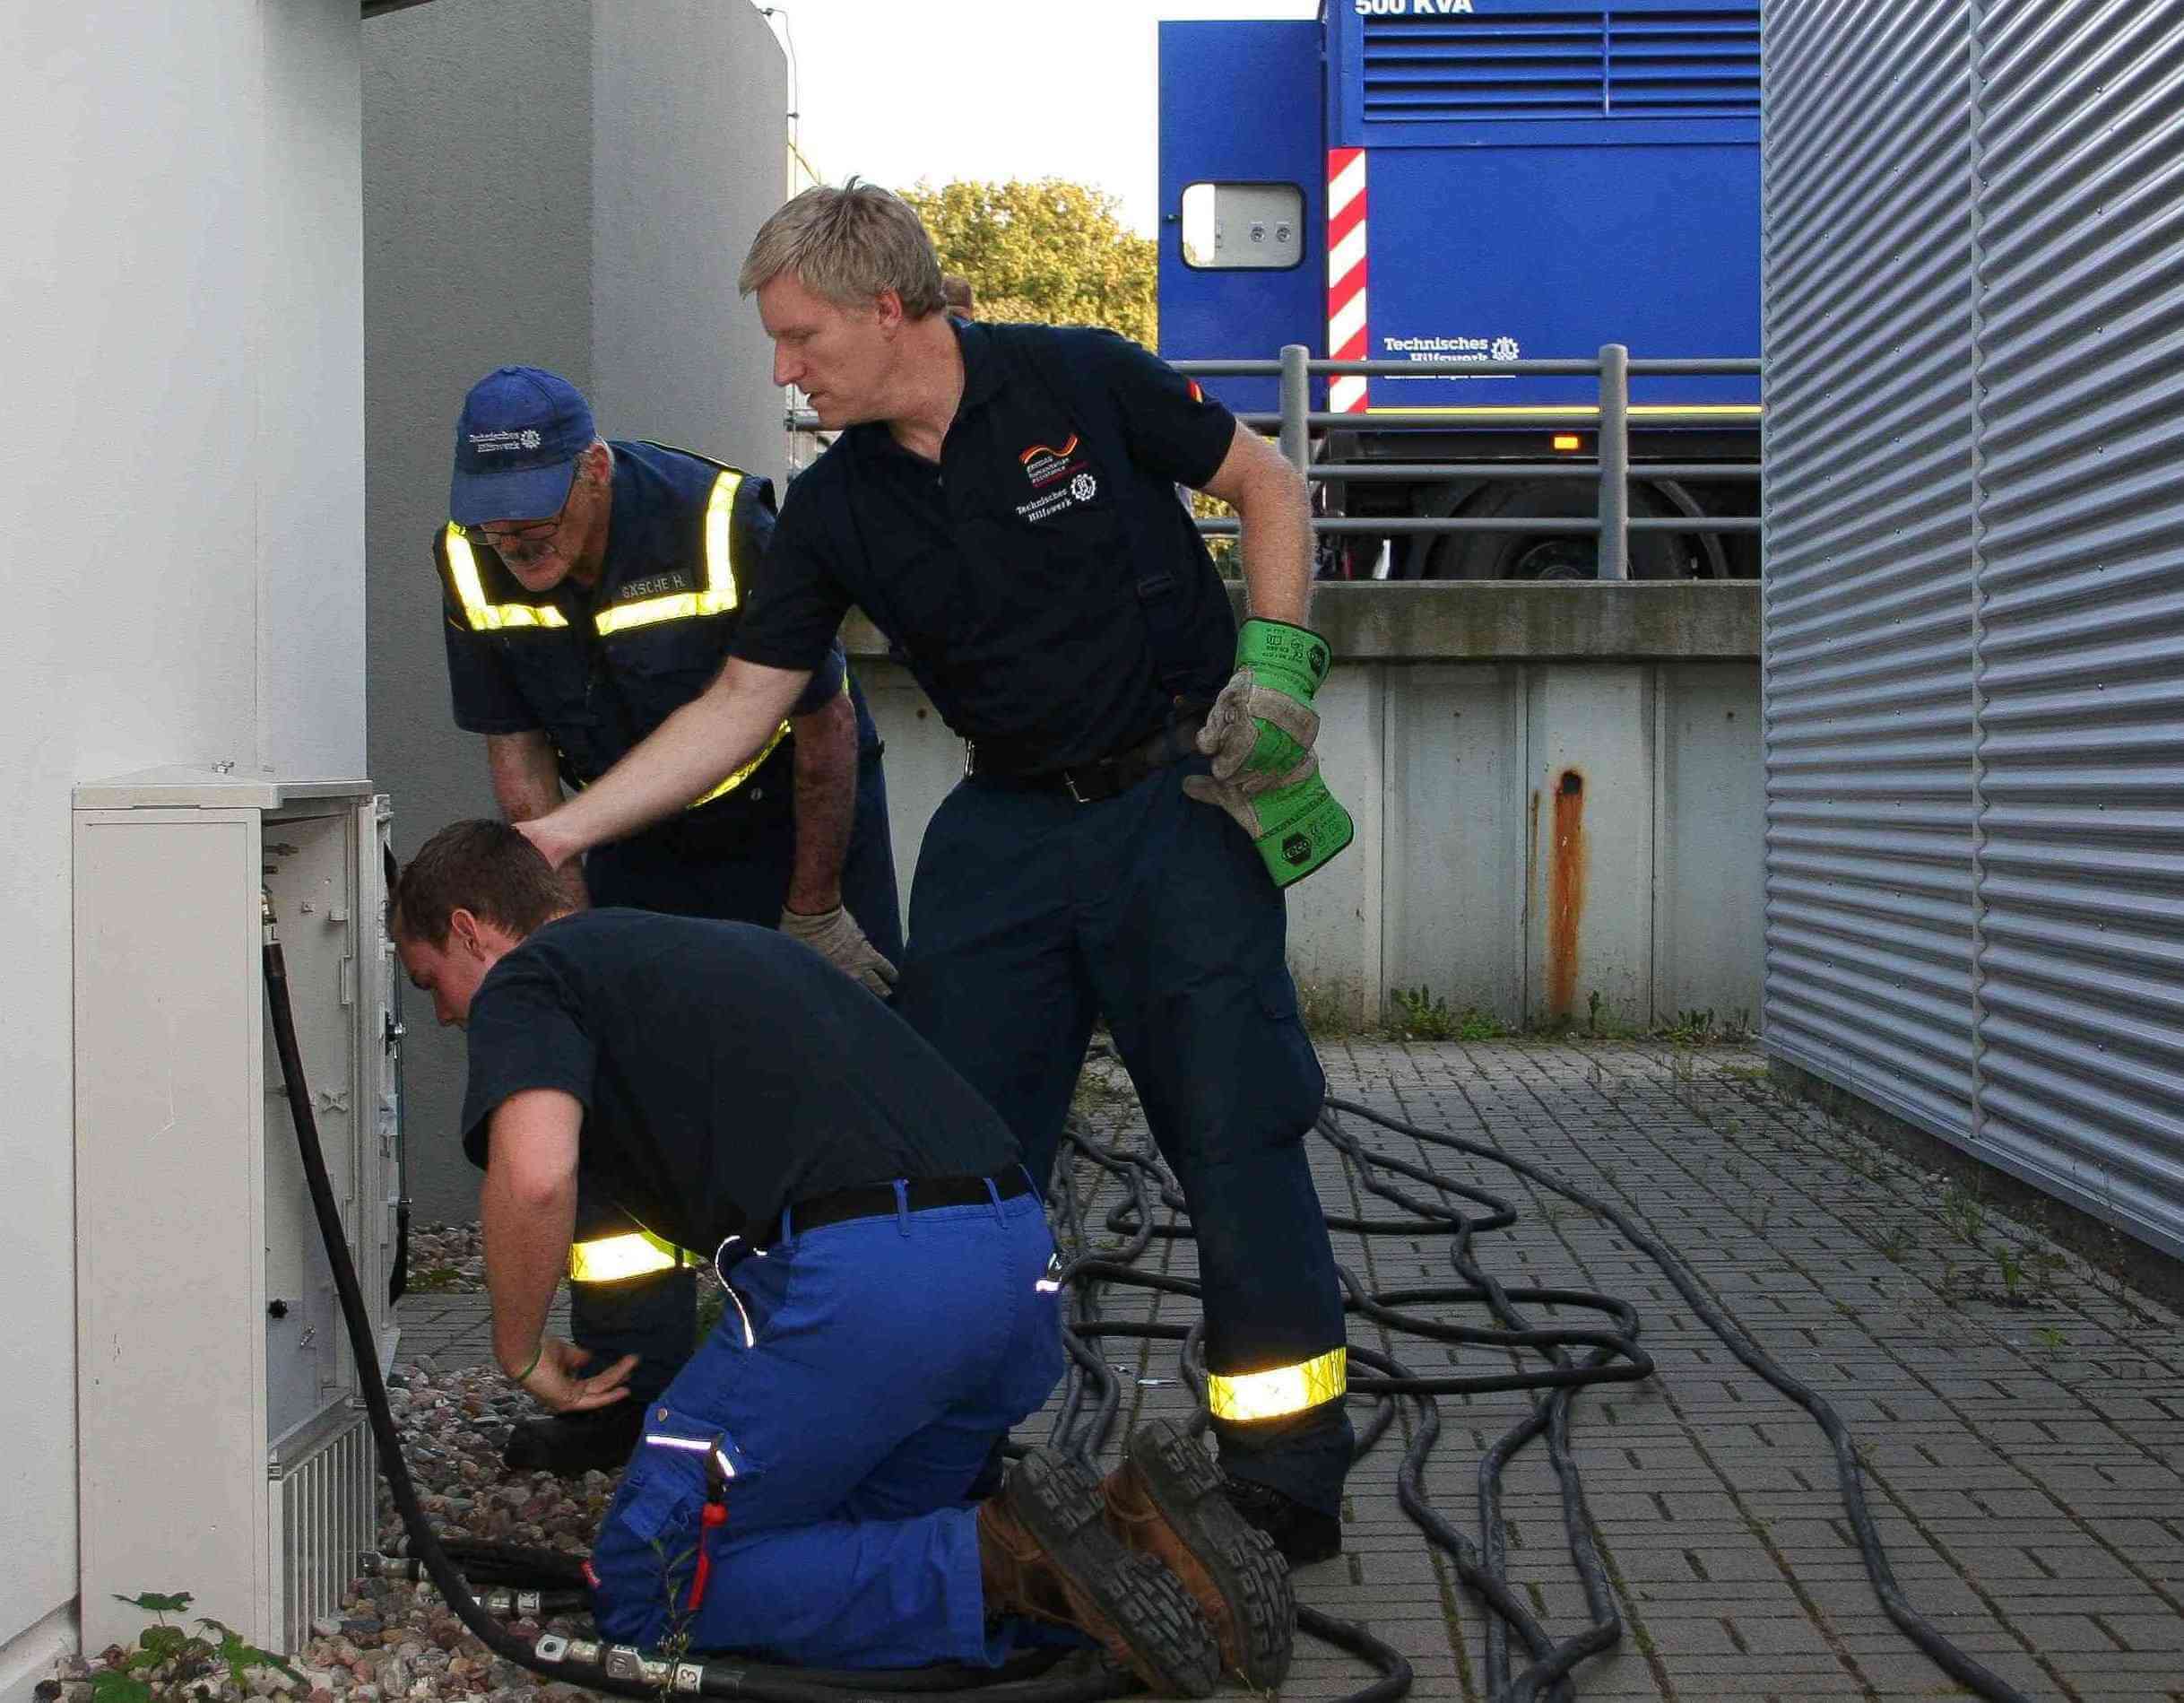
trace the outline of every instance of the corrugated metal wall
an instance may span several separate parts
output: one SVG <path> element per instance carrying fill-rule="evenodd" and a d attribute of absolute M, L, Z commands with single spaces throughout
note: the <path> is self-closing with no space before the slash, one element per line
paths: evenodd
<path fill-rule="evenodd" d="M 1764 143 L 1769 456 L 1764 685 L 1768 769 L 1765 1016 L 1771 1050 L 2178 1255 L 2184 1255 L 2184 402 L 2172 373 L 2184 321 L 2184 182 L 2172 137 L 2184 62 L 2184 8 L 2008 0 L 1881 0 L 1850 13 L 1822 0 L 1773 0 L 1766 9 Z"/>

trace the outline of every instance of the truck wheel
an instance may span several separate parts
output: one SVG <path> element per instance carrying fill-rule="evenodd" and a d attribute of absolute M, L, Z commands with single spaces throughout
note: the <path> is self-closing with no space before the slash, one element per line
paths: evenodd
<path fill-rule="evenodd" d="M 1591 579 L 1599 578 L 1599 542 L 1593 535 L 1483 532 L 1450 534 L 1437 540 L 1428 560 L 1426 578 L 1453 579 Z M 1590 482 L 1580 480 L 1537 480 L 1487 487 L 1460 512 L 1466 517 L 1590 517 L 1597 513 L 1597 493 Z M 1647 532 L 1630 534 L 1630 575 L 1634 579 L 1671 579 L 1689 576 L 1689 541 L 1676 534 Z M 1642 485 L 1633 487 L 1631 511 L 1634 517 L 1660 517 L 1672 512 Z"/>

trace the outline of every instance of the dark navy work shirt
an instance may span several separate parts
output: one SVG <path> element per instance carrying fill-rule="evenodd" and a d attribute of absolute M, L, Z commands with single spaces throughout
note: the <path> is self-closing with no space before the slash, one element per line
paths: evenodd
<path fill-rule="evenodd" d="M 1092 329 L 952 322 L 962 349 L 966 387 L 937 465 L 902 448 L 881 422 L 852 426 L 789 488 L 759 588 L 732 646 L 739 656 L 788 670 L 816 667 L 847 608 L 860 605 L 914 672 L 952 729 L 976 743 L 981 761 L 1011 772 L 1041 773 L 1107 755 L 1160 727 L 1178 697 L 1212 699 L 1232 671 L 1235 626 L 1226 595 L 1174 485 L 1202 486 L 1216 474 L 1234 439 L 1235 417 L 1163 362 L 1115 334 Z M 1154 599 L 1169 639 L 1153 631 Z"/>
<path fill-rule="evenodd" d="M 719 671 L 751 596 L 751 585 L 776 524 L 770 481 L 744 474 L 730 513 L 728 541 L 738 585 L 733 607 L 599 629 L 597 612 L 703 591 L 706 583 L 706 516 L 720 468 L 700 456 L 645 442 L 615 441 L 609 533 L 598 583 L 585 587 L 568 577 L 547 594 L 525 591 L 480 538 L 470 540 L 486 603 L 554 610 L 559 623 L 520 619 L 490 631 L 474 629 L 448 570 L 446 534 L 436 534 L 434 546 L 443 578 L 446 659 L 455 724 L 464 730 L 491 735 L 544 730 L 558 752 L 563 780 L 573 788 L 595 780 L 680 706 L 700 694 Z M 767 764 L 730 794 L 664 827 L 686 838 L 700 826 L 734 833 L 738 822 L 785 814 L 790 805 L 792 742 L 784 740 Z M 844 662 L 838 644 L 822 647 L 814 679 L 793 715 L 819 708 L 843 687 Z M 860 740 L 869 747 L 878 738 L 859 700 Z"/>
<path fill-rule="evenodd" d="M 559 1089 L 584 1104 L 578 1165 L 646 1229 L 680 1246 L 710 1253 L 724 1237 L 776 1221 L 783 1207 L 842 1188 L 903 1177 L 990 1175 L 1021 1162 L 1018 1143 L 994 1112 L 906 1023 L 808 947 L 768 928 L 608 908 L 549 922 L 494 965 L 474 995 L 467 1024 L 469 1075 L 463 1115 L 464 1151 L 475 1165 L 487 1163 L 490 1115 L 512 1095 L 528 1089 Z"/>

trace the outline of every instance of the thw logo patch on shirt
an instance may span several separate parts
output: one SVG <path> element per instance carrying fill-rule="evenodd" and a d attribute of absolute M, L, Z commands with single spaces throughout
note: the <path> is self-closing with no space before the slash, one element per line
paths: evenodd
<path fill-rule="evenodd" d="M 1018 456 L 1033 495 L 1015 507 L 1020 518 L 1036 525 L 1075 507 L 1091 502 L 1097 495 L 1098 481 L 1088 462 L 1080 453 L 1080 439 L 1072 432 L 1059 447 L 1043 443 L 1028 446 Z"/>

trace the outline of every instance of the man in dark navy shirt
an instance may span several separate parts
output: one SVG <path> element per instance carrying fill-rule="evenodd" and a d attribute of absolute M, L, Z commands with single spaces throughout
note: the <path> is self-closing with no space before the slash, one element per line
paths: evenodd
<path fill-rule="evenodd" d="M 600 440 L 583 395 L 555 373 L 507 366 L 472 387 L 457 424 L 449 522 L 434 535 L 455 724 L 483 737 L 496 801 L 511 821 L 539 815 L 593 780 L 712 680 L 727 653 L 775 522 L 769 482 L 693 454 L 645 442 Z M 879 995 L 888 993 L 901 940 L 878 735 L 834 644 L 754 757 L 656 826 L 594 849 L 581 874 L 594 902 L 773 925 L 802 938 Z M 637 1351 L 637 1397 L 656 1394 L 689 1353 L 695 1330 L 695 1286 L 684 1257 L 586 1195 L 571 1264 L 573 1333 L 603 1359 Z M 627 1455 L 635 1409 L 518 1426 L 508 1440 L 508 1464 L 571 1473 L 611 1466 Z"/>
<path fill-rule="evenodd" d="M 956 322 L 941 312 L 940 271 L 916 215 L 887 192 L 854 184 L 802 194 L 760 229 L 741 277 L 776 345 L 776 379 L 802 387 L 836 442 L 791 489 L 758 590 L 720 680 L 582 796 L 523 830 L 555 862 L 642 823 L 745 760 L 803 684 L 848 606 L 862 605 L 969 747 L 968 776 L 935 813 L 920 854 L 899 1009 L 1008 1120 L 1044 1186 L 1092 1024 L 1103 1013 L 1189 1203 L 1197 1237 L 1214 1430 L 1240 1507 L 1300 1562 L 1337 1552 L 1341 1489 L 1351 1450 L 1342 1300 L 1303 1144 L 1325 1089 L 1286 966 L 1282 881 L 1317 866 L 1348 840 L 1348 823 L 1317 781 L 1310 699 L 1329 656 L 1307 628 L 1311 523 L 1302 480 L 1277 452 L 1173 369 L 1105 331 Z M 1242 633 L 1174 485 L 1203 489 L 1238 510 L 1252 618 Z"/>
<path fill-rule="evenodd" d="M 1035 1449 L 994 1499 L 973 1508 L 967 1494 L 1002 1432 L 1040 1407 L 1062 1372 L 1058 1265 L 1041 1204 L 1009 1129 L 927 1043 L 804 946 L 767 928 L 625 909 L 573 911 L 556 874 L 509 825 L 461 821 L 435 835 L 400 875 L 390 910 L 403 965 L 443 1021 L 466 1026 L 470 1071 L 463 1114 L 464 1151 L 479 1165 L 494 1351 L 502 1369 L 542 1403 L 563 1412 L 633 1411 L 642 1428 L 589 1561 L 594 1616 L 606 1637 L 653 1650 L 676 1632 L 696 1651 L 741 1650 L 829 1667 L 997 1662 L 1009 1649 L 1008 1615 L 1053 1620 L 1097 1638 L 1157 1691 L 1209 1692 L 1225 1659 L 1264 1688 L 1280 1682 L 1293 1611 L 1278 1557 L 1247 1544 L 1187 1433 L 1171 1423 L 1142 1427 L 1105 1488 L 1070 1457 Z M 628 1400 L 629 1359 L 586 1375 L 587 1356 L 543 1328 L 569 1240 L 581 1175 L 666 1242 L 708 1250 L 728 1290 L 721 1325 L 666 1388 L 646 1403 Z M 1131 1511 L 1129 1545 L 1106 1529 L 1104 1496 Z"/>

